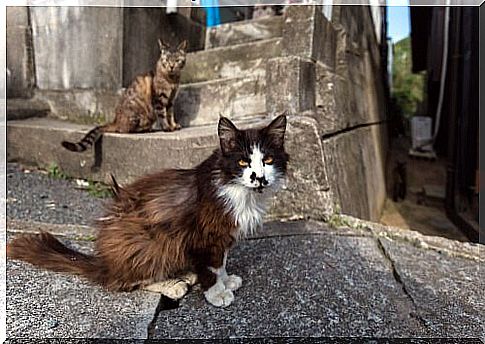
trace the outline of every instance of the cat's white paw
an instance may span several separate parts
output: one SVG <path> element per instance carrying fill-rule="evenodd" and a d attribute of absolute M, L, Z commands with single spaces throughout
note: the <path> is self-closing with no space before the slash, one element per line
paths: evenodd
<path fill-rule="evenodd" d="M 232 291 L 234 291 L 238 289 L 242 286 L 242 278 L 234 274 L 232 275 L 228 275 L 225 279 L 224 277 L 223 282 L 226 288 Z"/>
<path fill-rule="evenodd" d="M 234 296 L 231 290 L 227 289 L 223 283 L 219 282 L 204 292 L 205 299 L 214 306 L 219 307 L 225 307 L 230 305 L 234 300 Z"/>

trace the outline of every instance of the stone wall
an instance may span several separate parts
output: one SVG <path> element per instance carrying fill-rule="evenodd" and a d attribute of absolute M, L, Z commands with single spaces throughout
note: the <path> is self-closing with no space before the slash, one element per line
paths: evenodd
<path fill-rule="evenodd" d="M 304 157 L 309 158 L 320 155 L 324 170 L 314 161 L 297 161 L 308 168 L 307 182 L 312 174 L 320 175 L 305 192 L 309 193 L 304 203 L 312 205 L 312 213 L 318 217 L 325 217 L 334 212 L 338 211 L 365 219 L 377 220 L 380 216 L 386 195 L 384 170 L 387 146 L 386 103 L 383 79 L 385 66 L 381 64 L 380 53 L 370 9 L 364 6 L 335 6 L 331 22 L 322 14 L 320 6 L 290 7 L 284 23 L 282 56 L 268 62 L 266 105 L 269 112 L 275 114 L 288 110 L 295 118 L 292 122 L 312 123 L 312 128 L 305 131 L 306 138 L 296 151 L 301 152 L 304 144 L 316 151 Z M 313 145 L 313 130 L 321 139 L 321 145 Z M 300 177 L 300 184 L 305 184 Z"/>
<path fill-rule="evenodd" d="M 35 84 L 34 65 L 32 43 L 32 32 L 29 20 L 29 13 L 27 7 L 8 7 L 7 10 L 7 92 L 7 97 L 28 98 L 32 97 Z"/>

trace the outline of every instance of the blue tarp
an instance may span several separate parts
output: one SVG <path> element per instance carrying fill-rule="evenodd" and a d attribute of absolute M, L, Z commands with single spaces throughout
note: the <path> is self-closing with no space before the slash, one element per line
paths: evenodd
<path fill-rule="evenodd" d="M 204 8 L 206 12 L 206 26 L 209 27 L 220 25 L 221 23 L 219 7 L 219 3 L 218 0 L 201 0 L 201 4 Z"/>

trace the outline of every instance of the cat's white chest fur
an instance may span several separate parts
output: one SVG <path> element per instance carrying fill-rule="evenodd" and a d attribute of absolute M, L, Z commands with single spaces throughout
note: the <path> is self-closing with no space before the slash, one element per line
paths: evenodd
<path fill-rule="evenodd" d="M 243 237 L 253 233 L 262 225 L 263 219 L 266 209 L 266 199 L 269 192 L 261 194 L 241 185 L 225 185 L 221 187 L 220 186 L 219 195 L 224 202 L 224 204 L 234 217 L 239 230 L 239 235 Z"/>

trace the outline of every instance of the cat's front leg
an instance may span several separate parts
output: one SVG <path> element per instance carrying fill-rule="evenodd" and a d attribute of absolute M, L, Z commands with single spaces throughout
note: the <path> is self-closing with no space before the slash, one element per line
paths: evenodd
<path fill-rule="evenodd" d="M 234 280 L 233 276 L 228 276 L 225 268 L 225 264 L 227 255 L 224 250 L 211 250 L 209 259 L 206 260 L 207 264 L 206 266 L 200 266 L 200 271 L 198 272 L 199 280 L 204 291 L 204 296 L 208 302 L 217 307 L 225 307 L 230 305 L 234 300 L 233 290 L 238 289 L 243 281 L 238 277 Z"/>
<path fill-rule="evenodd" d="M 167 115 L 166 107 L 160 102 L 159 102 L 154 105 L 154 109 L 155 121 L 153 128 L 155 130 L 172 131 L 168 122 Z"/>
<path fill-rule="evenodd" d="M 169 123 L 172 130 L 177 130 L 181 129 L 181 125 L 180 124 L 176 122 L 174 113 L 173 109 L 173 105 L 169 105 L 169 106 L 166 111 L 167 111 L 167 122 Z"/>

